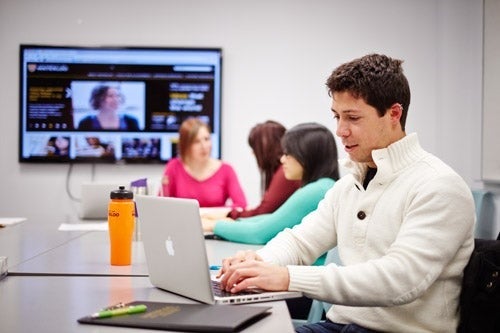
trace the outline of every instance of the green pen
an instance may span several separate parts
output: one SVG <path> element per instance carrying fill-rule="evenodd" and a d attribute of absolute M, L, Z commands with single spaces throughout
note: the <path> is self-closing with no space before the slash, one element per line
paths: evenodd
<path fill-rule="evenodd" d="M 135 314 L 144 312 L 147 310 L 147 306 L 142 304 L 140 305 L 136 305 L 120 308 L 109 310 L 105 310 L 97 312 L 91 315 L 92 318 L 107 318 L 120 315 L 131 314 Z"/>

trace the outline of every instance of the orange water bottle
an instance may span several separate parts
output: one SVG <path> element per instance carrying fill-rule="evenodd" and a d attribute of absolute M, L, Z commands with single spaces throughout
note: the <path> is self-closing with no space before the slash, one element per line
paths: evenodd
<path fill-rule="evenodd" d="M 135 215 L 135 204 L 133 200 L 133 192 L 126 190 L 124 186 L 119 186 L 118 190 L 111 191 L 110 196 L 111 200 L 108 207 L 108 222 L 110 242 L 110 257 L 111 265 L 118 265 L 122 266 L 131 264 L 132 250 L 132 240 L 134 231 Z"/>

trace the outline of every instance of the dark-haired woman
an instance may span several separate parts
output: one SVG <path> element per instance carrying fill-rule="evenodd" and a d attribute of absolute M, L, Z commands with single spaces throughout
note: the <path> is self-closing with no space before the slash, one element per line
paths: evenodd
<path fill-rule="evenodd" d="M 338 170 L 338 161 L 336 144 L 332 133 L 324 126 L 314 123 L 304 123 L 296 126 L 287 131 L 282 139 L 282 145 L 284 153 L 281 160 L 285 177 L 290 180 L 298 180 L 302 181 L 302 187 L 290 196 L 274 213 L 239 219 L 233 222 L 204 219 L 203 226 L 205 231 L 213 231 L 215 235 L 230 241 L 254 244 L 265 244 L 277 234 L 286 228 L 290 228 L 301 222 L 302 218 L 317 208 L 319 202 L 339 177 Z"/>
<path fill-rule="evenodd" d="M 261 183 L 262 199 L 258 206 L 248 210 L 234 209 L 227 214 L 229 218 L 234 219 L 272 213 L 284 203 L 301 185 L 301 180 L 290 180 L 285 177 L 280 159 L 283 154 L 281 140 L 286 131 L 286 127 L 275 121 L 269 120 L 255 125 L 251 130 L 248 137 L 248 143 L 254 153 L 261 176 Z"/>

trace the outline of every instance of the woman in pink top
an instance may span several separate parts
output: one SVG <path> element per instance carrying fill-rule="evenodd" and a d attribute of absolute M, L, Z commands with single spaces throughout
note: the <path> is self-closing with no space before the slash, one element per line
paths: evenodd
<path fill-rule="evenodd" d="M 220 207 L 228 205 L 234 208 L 244 209 L 247 205 L 247 201 L 236 174 L 231 165 L 211 157 L 212 144 L 209 125 L 197 118 L 189 118 L 182 123 L 179 132 L 179 142 L 178 147 L 179 157 L 172 159 L 166 164 L 162 181 L 162 196 L 197 199 L 201 207 Z"/>

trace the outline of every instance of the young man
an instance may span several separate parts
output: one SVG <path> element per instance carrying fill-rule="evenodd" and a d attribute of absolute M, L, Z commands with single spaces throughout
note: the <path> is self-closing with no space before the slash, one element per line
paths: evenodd
<path fill-rule="evenodd" d="M 402 61 L 376 54 L 371 54 L 342 65 L 333 71 L 326 83 L 332 98 L 332 112 L 337 121 L 337 134 L 341 139 L 349 158 L 345 165 L 352 173 L 340 179 L 319 204 L 317 210 L 305 217 L 300 225 L 280 233 L 258 252 L 241 252 L 224 260 L 221 272 L 223 286 L 234 293 L 253 285 L 270 290 L 301 290 L 306 296 L 335 304 L 328 312 L 326 322 L 299 328 L 299 332 L 455 332 L 458 321 L 457 309 L 463 272 L 473 248 L 474 204 L 470 190 L 462 178 L 440 160 L 421 148 L 416 134 L 405 134 L 405 123 L 410 101 L 410 88 L 401 66 Z M 343 265 L 309 266 L 319 256 L 336 245 Z"/>

